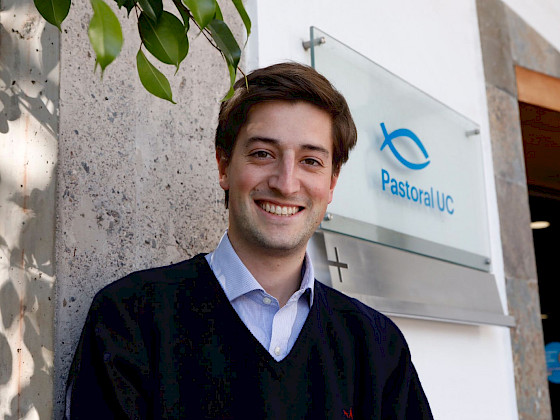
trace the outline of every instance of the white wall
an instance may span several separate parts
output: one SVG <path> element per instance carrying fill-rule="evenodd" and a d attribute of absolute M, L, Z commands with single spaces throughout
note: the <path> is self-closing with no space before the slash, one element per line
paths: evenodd
<path fill-rule="evenodd" d="M 250 0 L 248 5 L 254 24 L 253 34 L 247 49 L 246 63 L 249 69 L 287 60 L 292 60 L 310 64 L 310 53 L 302 48 L 302 41 L 309 40 L 309 26 L 316 26 L 480 125 L 483 145 L 489 220 L 491 240 L 492 272 L 496 277 L 504 308 L 506 300 L 497 208 L 493 175 L 484 79 L 475 4 L 475 0 L 459 0 L 452 2 L 440 0 L 399 0 L 390 2 L 377 0 L 348 0 L 342 3 L 331 0 L 286 0 L 279 2 Z M 407 319 L 395 319 L 409 341 L 414 361 L 431 404 L 436 419 L 473 420 L 517 419 L 512 357 L 509 330 L 502 327 L 459 325 Z"/>

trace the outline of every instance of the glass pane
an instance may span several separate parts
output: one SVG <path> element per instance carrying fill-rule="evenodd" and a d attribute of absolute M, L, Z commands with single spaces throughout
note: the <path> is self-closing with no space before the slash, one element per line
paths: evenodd
<path fill-rule="evenodd" d="M 311 54 L 313 66 L 330 80 L 347 99 L 358 129 L 358 142 L 340 176 L 333 201 L 327 210 L 334 218 L 323 223 L 322 228 L 332 230 L 484 270 L 489 270 L 489 239 L 481 141 L 478 125 L 313 26 L 311 32 L 312 47 Z M 352 220 L 353 229 L 347 229 L 342 221 Z M 356 223 L 364 223 L 364 229 L 356 229 Z M 476 263 L 472 263 L 472 255 L 478 258 Z M 372 236 L 366 232 L 382 232 Z M 333 222 L 340 216 L 338 224 Z"/>

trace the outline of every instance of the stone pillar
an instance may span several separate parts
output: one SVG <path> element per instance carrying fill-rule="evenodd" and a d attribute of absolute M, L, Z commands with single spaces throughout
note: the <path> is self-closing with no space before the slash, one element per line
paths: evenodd
<path fill-rule="evenodd" d="M 547 379 L 543 334 L 540 313 L 539 295 L 532 235 L 530 228 L 530 217 L 524 159 L 514 66 L 526 62 L 539 63 L 540 68 L 560 63 L 550 46 L 543 47 L 547 44 L 500 0 L 477 0 L 477 7 L 485 78 L 498 206 L 509 312 L 516 318 L 516 325 L 512 332 L 513 360 L 518 412 L 520 420 L 552 419 Z"/>
<path fill-rule="evenodd" d="M 54 300 L 55 175 L 57 160 L 59 62 L 59 38 L 57 30 L 44 22 L 36 12 L 32 0 L 2 0 L 0 18 L 0 269 L 0 417 L 7 419 L 36 418 L 50 418 L 52 414 L 53 370 Z"/>

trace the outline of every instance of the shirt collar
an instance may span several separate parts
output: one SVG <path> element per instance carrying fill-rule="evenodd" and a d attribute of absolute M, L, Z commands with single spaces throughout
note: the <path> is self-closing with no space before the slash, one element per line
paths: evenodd
<path fill-rule="evenodd" d="M 236 253 L 230 242 L 226 231 L 222 237 L 216 249 L 205 257 L 230 302 L 243 295 L 255 290 L 260 290 L 265 291 L 245 266 Z M 299 291 L 310 290 L 309 303 L 311 307 L 313 302 L 314 288 L 314 272 L 311 260 L 306 251 L 304 262 L 302 269 L 302 280 Z"/>

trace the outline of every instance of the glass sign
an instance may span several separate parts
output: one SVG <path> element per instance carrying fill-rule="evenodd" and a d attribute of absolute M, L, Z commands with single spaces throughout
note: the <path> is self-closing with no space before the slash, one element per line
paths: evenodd
<path fill-rule="evenodd" d="M 312 66 L 331 81 L 347 100 L 358 129 L 358 142 L 347 163 L 342 169 L 333 199 L 321 228 L 383 244 L 485 271 L 490 271 L 488 222 L 480 132 L 478 125 L 313 26 L 311 32 L 311 48 Z"/>

